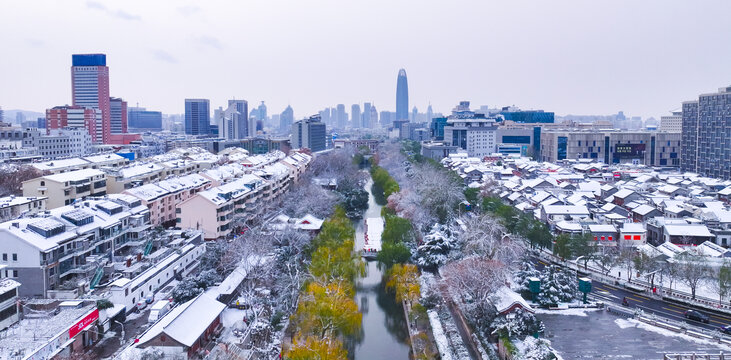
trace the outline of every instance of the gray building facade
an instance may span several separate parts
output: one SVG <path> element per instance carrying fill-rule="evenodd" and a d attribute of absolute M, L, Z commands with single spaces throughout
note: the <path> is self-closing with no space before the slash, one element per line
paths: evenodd
<path fill-rule="evenodd" d="M 731 86 L 720 88 L 718 93 L 702 94 L 697 101 L 690 101 L 682 103 L 682 135 L 681 170 L 685 171 L 696 172 L 702 175 L 722 179 L 731 179 Z"/>

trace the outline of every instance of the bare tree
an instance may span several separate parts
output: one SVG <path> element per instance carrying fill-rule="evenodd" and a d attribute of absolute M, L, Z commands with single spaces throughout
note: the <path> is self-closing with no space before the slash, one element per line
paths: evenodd
<path fill-rule="evenodd" d="M 711 283 L 712 287 L 717 293 L 719 296 L 719 305 L 721 305 L 724 298 L 728 296 L 731 292 L 731 265 L 726 261 L 721 267 L 712 271 L 712 279 Z"/>
<path fill-rule="evenodd" d="M 0 197 L 14 195 L 18 196 L 22 195 L 22 182 L 39 177 L 43 175 L 41 171 L 29 165 L 13 165 L 3 164 L 0 168 L 0 188 Z"/>
<path fill-rule="evenodd" d="M 689 287 L 691 291 L 692 299 L 695 299 L 698 286 L 706 279 L 711 275 L 709 267 L 704 257 L 685 253 L 680 255 L 679 256 L 680 266 L 679 281 L 683 283 Z"/>
<path fill-rule="evenodd" d="M 619 252 L 617 258 L 618 264 L 621 265 L 622 269 L 626 271 L 627 277 L 627 281 L 631 282 L 632 278 L 632 273 L 634 269 L 635 264 L 634 259 L 637 255 L 635 248 L 631 246 L 627 245 L 620 245 Z"/>
<path fill-rule="evenodd" d="M 500 261 L 487 259 L 474 256 L 447 264 L 443 269 L 445 280 L 454 294 L 471 302 L 488 302 L 491 296 L 500 288 L 505 285 L 510 276 L 510 272 L 506 265 Z"/>
<path fill-rule="evenodd" d="M 462 217 L 466 230 L 461 232 L 458 239 L 462 246 L 462 251 L 465 256 L 470 256 L 475 255 L 483 257 L 489 260 L 497 260 L 507 265 L 511 265 L 521 258 L 524 251 L 523 241 L 508 234 L 504 227 L 494 217 L 487 215 L 479 216 L 466 216 Z"/>

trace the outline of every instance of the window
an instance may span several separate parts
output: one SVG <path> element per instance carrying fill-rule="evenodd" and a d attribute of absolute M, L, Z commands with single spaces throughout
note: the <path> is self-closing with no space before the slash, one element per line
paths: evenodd
<path fill-rule="evenodd" d="M 624 240 L 631 240 L 631 235 L 624 235 Z"/>
<path fill-rule="evenodd" d="M 7 253 L 3 253 L 2 256 L 2 260 L 4 261 L 8 261 L 8 258 Z"/>
<path fill-rule="evenodd" d="M 613 236 L 609 236 L 608 239 L 610 241 L 614 240 L 613 239 Z"/>
<path fill-rule="evenodd" d="M 13 277 L 16 278 L 18 277 L 18 270 L 13 270 Z"/>
<path fill-rule="evenodd" d="M 641 240 L 641 235 L 634 235 L 633 238 L 633 240 Z"/>
<path fill-rule="evenodd" d="M 14 261 L 18 261 L 18 258 L 17 253 L 13 253 L 12 256 L 12 260 Z"/>

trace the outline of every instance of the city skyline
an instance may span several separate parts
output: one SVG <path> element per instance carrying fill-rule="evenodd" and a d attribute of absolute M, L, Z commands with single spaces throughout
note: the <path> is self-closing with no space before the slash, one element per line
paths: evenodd
<path fill-rule="evenodd" d="M 3 108 L 37 111 L 69 102 L 68 57 L 75 53 L 107 53 L 114 96 L 168 114 L 182 114 L 184 98 L 209 98 L 213 104 L 223 104 L 234 95 L 255 104 L 263 100 L 278 114 L 290 103 L 300 118 L 315 113 L 325 104 L 372 102 L 380 109 L 396 110 L 392 74 L 403 67 L 410 75 L 410 103 L 423 110 L 430 102 L 436 111 L 448 113 L 453 103 L 463 99 L 492 107 L 514 105 L 526 109 L 544 109 L 561 114 L 611 114 L 621 110 L 628 114 L 658 118 L 699 93 L 708 93 L 731 82 L 731 49 L 722 46 L 724 34 L 731 32 L 731 26 L 722 19 L 731 9 L 729 2 L 713 1 L 701 8 L 688 3 L 655 1 L 636 3 L 558 1 L 526 8 L 520 5 L 473 2 L 458 6 L 429 3 L 415 8 L 412 3 L 376 2 L 349 4 L 333 3 L 322 11 L 293 1 L 270 7 L 264 4 L 230 4 L 234 8 L 164 2 L 151 4 L 135 1 L 120 3 L 90 1 L 86 2 L 14 4 L 14 11 L 0 14 L 0 28 L 20 35 L 7 41 L 21 56 L 4 57 L 0 62 L 7 71 L 3 80 L 15 89 L 3 94 Z M 296 56 L 332 42 L 343 46 L 343 53 L 362 54 L 354 59 L 333 55 L 314 61 Z M 379 16 L 387 26 L 376 29 L 366 26 L 368 16 Z M 243 11 L 258 14 L 245 22 L 225 20 Z M 230 78 L 229 69 L 235 69 L 232 81 L 213 85 L 212 78 Z M 363 44 L 372 44 L 374 52 L 354 51 Z M 709 20 L 702 22 L 682 21 L 702 14 Z M 270 25 L 276 20 L 291 25 L 280 29 Z M 266 56 L 245 57 L 251 48 Z M 480 24 L 488 17 L 494 26 L 487 28 Z M 413 17 L 421 20 L 388 21 Z M 67 47 L 69 38 L 75 39 L 72 48 Z M 680 52 L 678 44 L 691 47 Z M 452 28 L 448 33 L 439 29 L 444 26 Z M 442 66 L 449 59 L 453 66 Z"/>

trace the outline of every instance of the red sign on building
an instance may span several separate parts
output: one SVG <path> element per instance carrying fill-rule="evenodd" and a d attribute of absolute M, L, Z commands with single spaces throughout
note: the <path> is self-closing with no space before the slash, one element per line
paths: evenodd
<path fill-rule="evenodd" d="M 71 327 L 69 330 L 69 340 L 75 336 L 99 318 L 99 313 L 98 309 L 96 309 L 87 315 L 82 319 Z"/>

